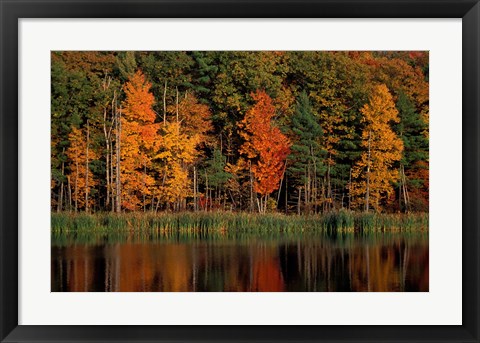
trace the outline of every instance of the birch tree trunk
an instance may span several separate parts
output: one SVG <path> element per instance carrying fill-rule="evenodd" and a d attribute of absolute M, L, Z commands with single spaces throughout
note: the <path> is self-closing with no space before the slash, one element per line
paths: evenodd
<path fill-rule="evenodd" d="M 116 161 L 116 212 L 119 213 L 121 212 L 121 172 L 120 168 L 121 166 L 120 162 L 121 158 L 121 129 L 122 131 L 121 124 L 121 107 L 119 112 L 116 108 L 117 123 L 116 142 L 116 154 L 117 152 Z"/>
<path fill-rule="evenodd" d="M 254 205 L 253 194 L 253 181 L 251 165 L 251 161 L 249 161 L 249 167 L 250 185 L 250 212 L 253 212 Z"/>
<path fill-rule="evenodd" d="M 111 190 L 110 194 L 111 198 L 111 212 L 115 212 L 115 192 L 116 186 L 114 190 L 114 187 L 115 182 L 114 173 L 114 166 L 113 143 L 111 139 L 110 142 L 110 184 Z"/>
<path fill-rule="evenodd" d="M 166 98 L 167 86 L 167 82 L 166 80 L 164 85 L 163 102 L 163 111 L 164 113 L 163 120 L 164 126 L 166 123 Z"/>
<path fill-rule="evenodd" d="M 57 212 L 58 212 L 62 211 L 63 207 L 63 194 L 64 184 L 63 180 L 64 176 L 64 168 L 65 164 L 66 163 L 62 162 L 62 181 L 60 184 L 59 196 L 57 206 Z M 65 148 L 63 148 L 62 151 L 63 155 L 65 152 Z"/>
<path fill-rule="evenodd" d="M 283 183 L 283 181 L 286 171 L 287 162 L 285 162 L 284 169 L 282 173 L 282 175 L 279 188 L 277 198 L 277 207 L 278 209 L 279 200 L 280 202 L 281 191 Z"/>
<path fill-rule="evenodd" d="M 89 120 L 87 120 L 87 131 L 86 152 L 86 161 L 85 180 L 85 212 L 89 214 L 89 133 Z"/>
<path fill-rule="evenodd" d="M 193 170 L 193 188 L 194 206 L 194 212 L 196 212 L 198 208 L 197 207 L 197 177 L 196 168 L 194 165 Z"/>
<path fill-rule="evenodd" d="M 78 177 L 79 173 L 78 156 L 78 151 L 76 150 L 75 149 L 76 153 L 75 162 L 76 166 L 75 181 L 75 212 L 78 212 L 78 200 L 79 196 L 78 191 Z"/>
<path fill-rule="evenodd" d="M 70 213 L 72 209 L 72 196 L 71 183 L 70 176 L 67 176 L 69 199 L 69 209 Z"/>
<path fill-rule="evenodd" d="M 371 154 L 371 133 L 369 130 L 368 149 L 367 169 L 366 186 L 365 205 L 365 211 L 369 213 L 369 206 L 370 188 L 370 166 L 371 160 L 370 162 Z"/>

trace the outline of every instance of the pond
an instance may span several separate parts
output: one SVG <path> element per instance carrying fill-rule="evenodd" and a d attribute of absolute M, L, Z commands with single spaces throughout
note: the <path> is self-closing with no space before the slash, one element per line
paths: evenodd
<path fill-rule="evenodd" d="M 429 291 L 429 256 L 428 233 L 394 233 L 329 235 L 318 233 L 233 234 L 227 233 L 161 234 L 126 232 L 111 234 L 86 233 L 80 234 L 68 233 L 52 234 L 51 259 L 51 291 L 56 292 L 284 292 L 358 292 Z"/>

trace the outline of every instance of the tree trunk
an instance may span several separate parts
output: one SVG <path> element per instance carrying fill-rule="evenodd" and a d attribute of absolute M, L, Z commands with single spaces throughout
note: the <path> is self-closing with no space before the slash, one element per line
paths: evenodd
<path fill-rule="evenodd" d="M 75 160 L 76 164 L 75 183 L 75 212 L 78 212 L 78 200 L 79 196 L 78 191 L 78 177 L 79 173 L 78 156 L 78 150 L 75 150 L 76 154 Z"/>
<path fill-rule="evenodd" d="M 305 178 L 303 188 L 304 186 L 304 212 L 305 214 L 308 213 L 307 198 L 307 169 L 306 168 L 304 172 L 304 176 Z"/>
<path fill-rule="evenodd" d="M 311 172 L 311 163 L 309 160 L 307 171 L 307 180 L 306 187 L 307 187 L 305 195 L 306 196 L 305 203 L 306 201 L 307 213 L 310 214 L 311 212 L 312 188 L 311 183 L 312 185 Z"/>
<path fill-rule="evenodd" d="M 146 164 L 144 160 L 144 166 L 143 183 L 144 190 L 143 193 L 143 211 L 146 212 L 146 194 L 147 190 L 146 183 Z"/>
<path fill-rule="evenodd" d="M 85 213 L 89 213 L 89 162 L 89 121 L 87 118 L 87 128 L 86 155 L 86 159 L 85 184 Z"/>
<path fill-rule="evenodd" d="M 227 192 L 226 189 L 223 189 L 223 211 L 227 210 L 226 209 L 227 196 Z M 233 199 L 232 200 L 233 202 Z"/>
<path fill-rule="evenodd" d="M 367 169 L 366 186 L 365 205 L 365 211 L 369 213 L 369 207 L 370 187 L 370 166 L 371 160 L 370 162 L 371 154 L 371 133 L 369 130 L 368 147 L 368 152 Z"/>
<path fill-rule="evenodd" d="M 58 200 L 57 207 L 57 212 L 59 212 L 63 210 L 63 185 L 64 171 L 64 167 L 65 163 L 63 161 L 62 163 L 62 181 L 60 184 L 60 188 Z M 62 149 L 63 155 L 65 152 L 65 148 Z"/>
<path fill-rule="evenodd" d="M 163 97 L 163 111 L 164 113 L 163 120 L 164 126 L 166 123 L 166 99 L 167 85 L 167 81 L 165 81 Z"/>
<path fill-rule="evenodd" d="M 110 153 L 109 148 L 110 144 L 107 138 L 106 141 L 106 169 L 106 199 L 105 206 L 106 210 L 109 206 L 110 204 L 110 174 L 109 176 L 110 168 Z"/>
<path fill-rule="evenodd" d="M 155 215 L 158 211 L 158 210 L 161 200 L 160 202 L 160 195 L 157 200 L 157 201 L 155 209 Z"/>
<path fill-rule="evenodd" d="M 205 172 L 205 210 L 207 213 L 208 209 L 208 204 L 209 200 L 208 195 L 209 197 L 208 188 L 208 175 L 206 169 Z"/>
<path fill-rule="evenodd" d="M 352 179 L 352 168 L 350 168 L 349 175 L 349 185 L 348 192 L 349 190 L 348 197 L 348 208 L 350 211 L 351 207 L 351 195 Z"/>
<path fill-rule="evenodd" d="M 112 162 L 110 158 L 111 154 L 110 149 L 111 134 L 114 120 L 115 120 L 114 115 L 114 106 L 116 93 L 114 90 L 114 93 L 111 104 L 111 116 L 112 122 L 109 129 L 107 131 L 107 106 L 104 107 L 103 129 L 104 133 L 106 152 L 106 194 L 105 209 L 107 210 L 110 205 L 112 189 L 110 171 L 110 166 Z M 110 85 L 111 77 L 107 85 L 106 78 L 104 81 L 104 91 L 106 91 Z"/>
<path fill-rule="evenodd" d="M 317 210 L 318 203 L 317 199 L 318 195 L 317 184 L 316 169 L 314 165 L 314 172 L 312 178 L 312 210 L 314 214 L 317 214 Z"/>
<path fill-rule="evenodd" d="M 194 212 L 196 212 L 198 208 L 197 207 L 197 177 L 196 168 L 194 165 L 193 170 L 193 184 L 194 182 L 193 188 L 194 206 Z"/>
<path fill-rule="evenodd" d="M 405 206 L 405 213 L 408 213 L 409 209 L 409 199 L 407 187 L 406 178 L 403 164 L 401 167 L 401 182 L 403 189 L 404 200 Z"/>
<path fill-rule="evenodd" d="M 326 176 L 324 176 L 322 182 L 321 196 L 322 210 L 323 214 L 326 210 L 326 197 L 325 190 Z"/>
<path fill-rule="evenodd" d="M 298 199 L 297 210 L 299 216 L 301 213 L 301 189 L 299 186 L 298 191 Z"/>
<path fill-rule="evenodd" d="M 277 199 L 277 207 L 278 209 L 279 200 L 280 202 L 281 191 L 283 183 L 283 180 L 285 176 L 286 170 L 287 162 L 285 162 L 284 169 L 282 173 L 281 180 L 278 192 Z"/>
<path fill-rule="evenodd" d="M 213 203 L 212 199 L 213 197 L 212 193 L 213 189 L 214 188 L 210 187 L 209 192 L 210 207 L 210 211 L 214 210 L 213 209 Z"/>
<path fill-rule="evenodd" d="M 331 174 L 330 167 L 331 169 L 330 163 L 330 159 L 328 160 L 327 175 L 327 192 L 328 206 L 328 210 L 331 210 L 331 204 L 333 203 L 331 185 L 331 177 L 330 172 Z"/>
<path fill-rule="evenodd" d="M 285 214 L 288 214 L 288 174 L 285 173 Z"/>
<path fill-rule="evenodd" d="M 251 161 L 249 161 L 249 167 L 250 185 L 250 212 L 253 212 L 254 205 L 253 194 L 253 181 L 251 165 Z"/>
<path fill-rule="evenodd" d="M 110 142 L 110 179 L 111 177 L 110 184 L 111 190 L 110 194 L 111 198 L 111 212 L 115 212 L 115 202 L 114 183 L 115 179 L 114 178 L 114 166 L 113 162 L 114 162 L 113 156 L 114 158 L 113 151 L 113 143 L 111 139 Z"/>
<path fill-rule="evenodd" d="M 116 161 L 116 212 L 119 213 L 121 212 L 121 175 L 120 171 L 121 149 L 121 109 L 120 107 L 120 112 L 116 110 L 117 122 L 117 127 L 116 148 L 117 152 Z"/>
<path fill-rule="evenodd" d="M 179 100 L 178 85 L 176 88 L 176 120 L 178 124 L 179 121 Z"/>
<path fill-rule="evenodd" d="M 60 187 L 60 191 L 59 198 L 57 206 L 57 212 L 59 212 L 63 211 L 63 200 L 64 188 L 64 184 L 65 183 L 61 182 Z"/>
<path fill-rule="evenodd" d="M 72 196 L 71 185 L 70 176 L 67 177 L 68 184 L 69 206 L 69 210 L 71 213 L 72 207 Z"/>

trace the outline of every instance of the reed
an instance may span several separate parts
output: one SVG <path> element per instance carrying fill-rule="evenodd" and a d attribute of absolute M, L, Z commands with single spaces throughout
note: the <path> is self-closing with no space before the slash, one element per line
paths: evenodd
<path fill-rule="evenodd" d="M 83 232 L 90 231 L 102 232 L 123 231 L 148 232 L 159 232 L 178 231 L 195 233 L 232 232 L 245 232 L 266 233 L 278 231 L 283 232 L 294 232 L 317 231 L 329 234 L 359 232 L 371 233 L 378 232 L 399 232 L 428 231 L 428 214 L 424 213 L 406 214 L 391 214 L 359 213 L 343 210 L 317 215 L 302 216 L 294 215 L 285 215 L 276 213 L 266 214 L 222 212 L 189 212 L 156 214 L 152 213 L 98 213 L 94 214 L 76 213 L 51 213 L 51 231 L 57 233 L 69 231 Z"/>

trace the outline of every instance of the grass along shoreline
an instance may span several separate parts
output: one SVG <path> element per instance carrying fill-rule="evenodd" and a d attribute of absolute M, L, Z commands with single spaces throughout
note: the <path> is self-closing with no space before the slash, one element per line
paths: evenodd
<path fill-rule="evenodd" d="M 119 231 L 191 231 L 214 232 L 230 231 L 239 232 L 263 232 L 267 231 L 298 232 L 309 230 L 329 233 L 344 232 L 411 232 L 428 231 L 429 218 L 427 213 L 395 214 L 360 213 L 342 210 L 319 215 L 299 216 L 274 213 L 270 214 L 239 213 L 225 212 L 192 212 L 170 213 L 126 213 L 118 214 L 109 212 L 92 214 L 63 212 L 63 213 L 51 213 L 51 231 L 56 233 L 76 231 L 77 232 L 98 231 L 102 232 Z"/>

